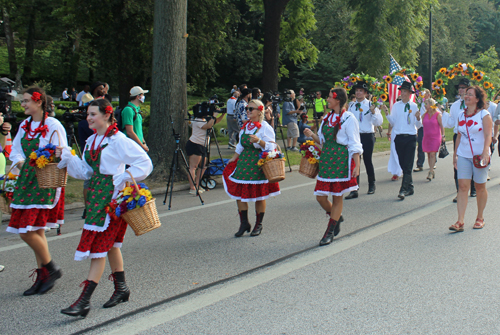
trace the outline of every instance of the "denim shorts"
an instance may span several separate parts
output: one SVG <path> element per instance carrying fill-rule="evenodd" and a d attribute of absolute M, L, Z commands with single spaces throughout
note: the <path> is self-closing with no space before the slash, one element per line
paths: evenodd
<path fill-rule="evenodd" d="M 473 158 L 466 158 L 458 155 L 457 164 L 457 179 L 471 179 L 473 178 L 475 183 L 481 184 L 486 183 L 488 174 L 488 167 L 482 168 L 476 168 L 473 163 Z"/>

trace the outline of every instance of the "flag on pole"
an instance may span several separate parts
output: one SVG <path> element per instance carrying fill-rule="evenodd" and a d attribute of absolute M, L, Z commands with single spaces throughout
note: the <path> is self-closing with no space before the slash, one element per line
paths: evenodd
<path fill-rule="evenodd" d="M 390 107 L 392 109 L 393 104 L 397 101 L 397 97 L 401 94 L 398 88 L 402 85 L 403 81 L 407 81 L 411 83 L 411 80 L 405 75 L 404 77 L 400 76 L 394 76 L 392 83 L 388 84 L 388 91 Z M 390 73 L 392 73 L 401 70 L 402 68 L 397 62 L 391 54 L 390 57 Z M 415 101 L 415 95 L 411 96 L 410 100 Z"/>

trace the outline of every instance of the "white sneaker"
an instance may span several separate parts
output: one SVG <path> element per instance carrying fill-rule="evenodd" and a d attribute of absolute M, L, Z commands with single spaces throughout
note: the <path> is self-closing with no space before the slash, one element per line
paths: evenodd
<path fill-rule="evenodd" d="M 190 188 L 189 194 L 196 195 L 196 190 L 194 189 L 195 190 L 191 189 Z"/>
<path fill-rule="evenodd" d="M 2 265 L 0 265 L 0 271 L 1 273 L 4 269 L 4 266 Z"/>
<path fill-rule="evenodd" d="M 236 145 L 231 143 L 228 143 L 228 149 L 235 149 L 236 147 Z"/>
<path fill-rule="evenodd" d="M 291 147 L 290 151 L 297 152 L 300 150 L 296 147 Z"/>

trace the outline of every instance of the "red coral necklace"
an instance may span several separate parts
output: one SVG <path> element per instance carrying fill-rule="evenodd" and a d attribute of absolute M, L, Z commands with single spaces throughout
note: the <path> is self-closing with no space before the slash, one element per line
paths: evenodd
<path fill-rule="evenodd" d="M 48 126 L 46 125 L 42 125 L 42 121 L 40 124 L 35 130 L 31 130 L 31 124 L 32 120 L 30 117 L 30 120 L 21 127 L 25 131 L 27 140 L 30 141 L 34 139 L 39 132 L 44 139 L 48 130 Z"/>
<path fill-rule="evenodd" d="M 90 156 L 91 160 L 95 162 L 99 157 L 99 155 L 102 149 L 101 145 L 103 141 L 108 135 L 109 133 L 117 128 L 116 123 L 114 124 L 109 126 L 106 131 L 103 137 L 96 148 L 95 147 L 95 143 L 98 135 L 95 136 L 90 149 Z"/>

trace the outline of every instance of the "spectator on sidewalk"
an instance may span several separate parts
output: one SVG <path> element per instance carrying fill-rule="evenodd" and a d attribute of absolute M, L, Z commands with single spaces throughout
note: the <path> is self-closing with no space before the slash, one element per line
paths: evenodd
<path fill-rule="evenodd" d="M 90 86 L 89 85 L 85 85 L 83 90 L 77 94 L 76 101 L 78 102 L 78 106 L 82 106 L 82 99 L 83 95 L 88 94 L 90 90 Z"/>
<path fill-rule="evenodd" d="M 232 96 L 228 100 L 226 104 L 227 106 L 227 118 L 226 116 L 228 130 L 229 144 L 228 143 L 229 149 L 235 148 L 237 143 L 236 141 L 236 137 L 239 132 L 238 122 L 235 117 L 235 111 L 236 103 L 240 94 L 239 90 L 233 90 Z"/>
<path fill-rule="evenodd" d="M 112 97 L 108 94 L 109 90 L 109 85 L 108 83 L 104 83 L 104 98 L 110 102 L 111 104 L 112 102 Z"/>
<path fill-rule="evenodd" d="M 244 109 L 247 107 L 248 103 L 250 100 L 252 95 L 252 91 L 246 88 L 241 89 L 241 94 L 237 103 L 236 102 L 235 115 L 236 119 L 238 123 L 238 127 L 240 130 L 248 119 L 246 110 Z"/>
<path fill-rule="evenodd" d="M 149 149 L 145 142 L 143 135 L 142 122 L 143 121 L 140 109 L 140 105 L 145 102 L 145 96 L 144 94 L 149 92 L 148 90 L 144 90 L 138 86 L 134 86 L 130 91 L 130 95 L 129 102 L 126 107 L 122 111 L 122 126 L 124 129 L 124 133 L 130 138 L 136 142 L 148 153 Z"/>
<path fill-rule="evenodd" d="M 77 94 L 75 89 L 76 88 L 72 87 L 71 92 L 71 101 L 76 101 Z"/>
<path fill-rule="evenodd" d="M 296 146 L 299 135 L 299 129 L 297 123 L 297 116 L 303 112 L 300 109 L 300 103 L 295 98 L 295 93 L 293 90 L 289 90 L 286 94 L 290 96 L 289 97 L 290 101 L 284 101 L 283 106 L 283 113 L 282 124 L 287 127 L 287 149 L 293 151 L 299 151 Z"/>
<path fill-rule="evenodd" d="M 68 88 L 65 88 L 63 92 L 62 93 L 62 100 L 65 101 L 69 101 L 70 96 L 68 94 Z"/>

